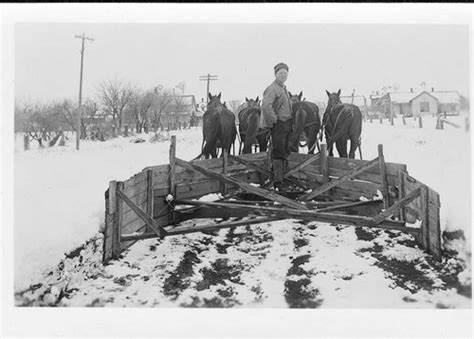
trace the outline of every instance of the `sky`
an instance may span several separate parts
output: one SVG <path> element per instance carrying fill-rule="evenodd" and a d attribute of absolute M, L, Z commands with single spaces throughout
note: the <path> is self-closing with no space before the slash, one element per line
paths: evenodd
<path fill-rule="evenodd" d="M 326 89 L 332 92 L 342 89 L 342 95 L 368 95 L 384 86 L 398 84 L 399 91 L 420 90 L 423 81 L 427 90 L 456 90 L 465 95 L 469 95 L 469 26 L 450 24 L 407 24 L 247 23 L 115 23 L 21 22 L 14 25 L 15 100 L 46 101 L 67 98 L 78 100 L 81 40 L 73 37 L 84 33 L 95 40 L 86 42 L 83 83 L 83 97 L 94 98 L 98 85 L 105 80 L 117 79 L 147 90 L 159 85 L 172 89 L 182 81 L 186 84 L 185 93 L 195 95 L 197 102 L 206 95 L 206 82 L 198 80 L 201 75 L 217 75 L 218 80 L 210 83 L 210 93 L 222 92 L 223 101 L 234 100 L 243 101 L 245 97 L 261 97 L 264 90 L 274 79 L 273 66 L 279 62 L 286 62 L 290 68 L 287 86 L 290 92 L 301 92 L 308 100 L 327 101 Z"/>

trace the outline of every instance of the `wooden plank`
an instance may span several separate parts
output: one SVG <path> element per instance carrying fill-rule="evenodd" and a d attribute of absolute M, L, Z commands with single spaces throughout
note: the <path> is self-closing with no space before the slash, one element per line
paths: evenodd
<path fill-rule="evenodd" d="M 141 207 L 147 205 L 147 193 L 146 191 L 141 193 L 140 194 L 133 197 L 129 197 L 129 199 L 135 203 L 137 205 Z M 132 209 L 127 205 L 125 205 L 122 212 L 123 216 L 124 216 L 132 211 Z"/>
<path fill-rule="evenodd" d="M 398 201 L 394 204 L 373 218 L 373 223 L 377 224 L 381 222 L 395 213 L 399 208 L 404 206 L 420 195 L 420 189 L 418 189 L 413 191 L 407 195 L 402 199 Z"/>
<path fill-rule="evenodd" d="M 176 165 L 176 136 L 173 135 L 171 138 L 171 142 L 169 156 L 170 160 L 169 177 L 169 188 L 170 186 L 169 194 L 173 196 L 175 200 L 176 198 L 177 200 L 176 191 L 175 171 Z M 170 210 L 170 215 L 169 213 L 171 223 L 175 223 L 176 218 L 173 210 Z"/>
<path fill-rule="evenodd" d="M 132 240 L 132 241 L 125 239 L 123 239 L 123 234 L 121 237 L 122 247 L 122 249 L 125 250 L 129 248 L 134 244 L 136 243 L 136 240 Z M 136 230 L 137 233 L 145 232 L 147 228 L 147 226 L 146 225 L 142 225 L 139 229 Z M 150 233 L 154 234 L 154 237 L 157 237 L 156 233 L 152 232 Z"/>
<path fill-rule="evenodd" d="M 335 180 L 333 180 L 323 185 L 317 189 L 309 193 L 305 194 L 300 197 L 300 200 L 305 201 L 312 199 L 321 194 L 343 182 L 349 179 L 371 167 L 378 163 L 378 158 L 376 158 L 350 171 L 344 175 Z"/>
<path fill-rule="evenodd" d="M 329 182 L 329 173 L 327 149 L 327 145 L 324 143 L 322 144 L 321 145 L 321 154 L 320 169 L 322 176 L 322 182 L 325 184 Z"/>
<path fill-rule="evenodd" d="M 346 171 L 360 166 L 369 161 L 365 160 L 353 159 L 346 158 L 328 157 L 328 161 L 330 170 L 333 169 L 341 169 Z M 405 171 L 407 170 L 407 166 L 404 164 L 386 162 L 386 174 L 391 175 L 397 178 L 398 172 L 401 169 Z M 367 170 L 367 172 L 373 174 L 380 175 L 380 171 L 378 167 L 374 167 Z"/>
<path fill-rule="evenodd" d="M 223 164 L 222 173 L 225 175 L 227 175 L 228 160 L 229 156 L 227 150 L 225 149 L 223 149 L 223 156 L 222 160 Z M 227 194 L 227 184 L 224 182 L 222 185 L 221 191 L 223 195 Z"/>
<path fill-rule="evenodd" d="M 430 250 L 429 245 L 430 245 L 429 236 L 429 231 L 430 227 L 429 220 L 428 195 L 428 191 L 426 185 L 425 187 L 424 185 L 420 187 L 421 191 L 421 216 L 422 220 L 421 231 L 421 242 L 424 249 L 428 251 Z"/>
<path fill-rule="evenodd" d="M 156 224 L 154 220 L 141 209 L 132 202 L 119 190 L 117 190 L 117 194 L 120 199 L 121 199 L 131 207 L 134 209 L 134 210 L 143 221 L 158 235 L 156 236 L 164 236 L 167 234 L 166 233 L 162 227 Z"/>
<path fill-rule="evenodd" d="M 384 156 L 383 151 L 383 145 L 379 143 L 378 147 L 378 151 L 379 167 L 381 182 L 381 190 L 383 198 L 384 206 L 385 210 L 389 207 L 390 203 L 389 205 L 388 185 L 386 175 L 386 168 Z"/>
<path fill-rule="evenodd" d="M 373 200 L 368 200 L 370 201 L 362 201 L 350 203 L 336 205 L 323 208 L 320 208 L 316 209 L 316 211 L 321 212 L 325 212 L 350 208 L 363 205 L 374 204 L 374 202 Z M 379 201 L 374 201 L 376 202 L 378 202 Z"/>
<path fill-rule="evenodd" d="M 153 182 L 153 170 L 151 169 L 146 170 L 147 176 L 147 194 L 146 192 L 147 198 L 146 213 L 151 216 L 153 217 L 154 215 L 154 209 L 153 211 L 154 205 Z M 148 225 L 146 229 L 147 233 L 152 231 L 149 227 Z"/>
<path fill-rule="evenodd" d="M 180 199 L 179 203 L 190 205 L 199 205 L 218 206 L 222 206 L 227 208 L 248 210 L 260 215 L 275 216 L 282 218 L 291 218 L 329 222 L 337 222 L 354 225 L 404 231 L 412 234 L 420 232 L 418 230 L 413 228 L 405 227 L 402 221 L 385 220 L 379 224 L 374 224 L 372 217 L 348 215 L 310 210 L 298 210 L 294 209 L 260 206 L 253 208 L 247 205 L 231 204 L 225 204 L 217 202 L 187 201 L 181 201 Z"/>
<path fill-rule="evenodd" d="M 139 183 L 134 185 L 135 186 L 128 186 L 128 188 L 123 190 L 122 192 L 127 195 L 130 199 L 139 194 L 141 194 L 147 191 L 147 181 L 143 181 Z"/>
<path fill-rule="evenodd" d="M 123 190 L 126 191 L 127 191 L 128 188 L 133 187 L 147 181 L 147 177 L 146 172 L 139 172 L 139 173 L 124 181 L 123 180 L 124 186 Z"/>
<path fill-rule="evenodd" d="M 123 186 L 123 182 L 116 182 L 115 195 L 115 199 L 116 205 L 115 209 L 114 228 L 112 240 L 112 255 L 114 259 L 118 258 L 121 252 L 121 248 L 120 239 L 122 224 L 122 203 L 121 199 L 118 199 L 120 190 Z"/>
<path fill-rule="evenodd" d="M 399 199 L 403 199 L 406 195 L 405 188 L 405 182 L 404 178 L 405 172 L 401 170 L 399 170 L 398 175 L 399 181 L 398 179 L 399 184 L 398 185 Z M 400 220 L 405 221 L 406 219 L 405 205 L 400 209 L 399 218 Z"/>
<path fill-rule="evenodd" d="M 300 209 L 304 210 L 306 207 L 294 201 L 274 193 L 270 191 L 259 188 L 238 180 L 231 177 L 227 177 L 219 173 L 206 169 L 195 164 L 186 162 L 176 157 L 176 163 L 180 166 L 190 169 L 198 171 L 209 176 L 217 178 L 222 181 L 226 181 L 237 186 L 246 191 L 278 202 L 282 204 L 296 209 Z"/>
<path fill-rule="evenodd" d="M 127 212 L 122 211 L 122 227 L 125 227 L 131 223 L 135 222 L 137 220 L 141 218 L 136 214 L 136 212 L 129 206 L 124 204 L 123 208 L 125 211 L 125 207 L 127 208 Z M 144 210 L 146 209 L 146 201 L 139 204 L 134 203 L 135 205 Z"/>
<path fill-rule="evenodd" d="M 116 191 L 117 181 L 114 180 L 109 183 L 109 188 L 108 203 L 109 201 L 108 210 L 109 214 L 111 214 L 115 213 L 116 207 Z"/>
<path fill-rule="evenodd" d="M 288 178 L 289 177 L 300 170 L 304 168 L 310 164 L 317 161 L 320 157 L 319 153 L 311 156 L 310 157 L 297 165 L 289 169 L 284 175 L 284 177 Z"/>

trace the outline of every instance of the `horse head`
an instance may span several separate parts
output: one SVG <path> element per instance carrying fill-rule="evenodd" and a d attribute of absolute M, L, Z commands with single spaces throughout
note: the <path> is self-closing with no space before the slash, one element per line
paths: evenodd
<path fill-rule="evenodd" d="M 248 99 L 247 97 L 245 98 L 247 105 L 248 108 L 255 107 L 259 107 L 260 105 L 259 96 L 258 96 L 254 99 Z"/>
<path fill-rule="evenodd" d="M 222 106 L 221 99 L 221 94 L 220 92 L 217 96 L 213 96 L 210 92 L 209 95 L 209 101 L 207 105 L 207 110 L 217 108 L 218 106 Z"/>
<path fill-rule="evenodd" d="M 330 93 L 327 89 L 326 91 L 328 98 L 328 103 L 324 114 L 321 128 L 323 129 L 323 128 L 326 123 L 330 113 L 333 107 L 337 105 L 342 103 L 340 98 L 341 90 L 340 88 L 336 94 L 336 92 Z"/>
<path fill-rule="evenodd" d="M 294 103 L 300 101 L 301 101 L 302 95 L 303 97 L 303 92 L 301 91 L 298 95 L 294 95 L 290 93 L 292 92 L 288 92 L 289 96 L 290 96 L 290 100 Z"/>

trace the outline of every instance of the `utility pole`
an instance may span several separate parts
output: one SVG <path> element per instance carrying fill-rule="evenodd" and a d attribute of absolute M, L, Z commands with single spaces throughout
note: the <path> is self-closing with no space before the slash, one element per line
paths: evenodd
<path fill-rule="evenodd" d="M 204 76 L 200 76 L 199 79 L 201 81 L 207 81 L 207 85 L 206 100 L 206 104 L 208 104 L 209 100 L 209 87 L 210 81 L 218 80 L 217 77 L 217 75 L 210 75 L 208 72 L 208 74 Z"/>
<path fill-rule="evenodd" d="M 84 50 L 85 46 L 84 41 L 87 40 L 94 41 L 94 39 L 86 37 L 84 33 L 80 36 L 77 35 L 73 37 L 77 38 L 82 39 L 81 58 L 80 76 L 79 95 L 79 105 L 77 119 L 76 143 L 76 149 L 79 150 L 80 139 L 81 133 L 81 129 L 82 97 L 82 88 L 83 68 L 83 64 Z"/>

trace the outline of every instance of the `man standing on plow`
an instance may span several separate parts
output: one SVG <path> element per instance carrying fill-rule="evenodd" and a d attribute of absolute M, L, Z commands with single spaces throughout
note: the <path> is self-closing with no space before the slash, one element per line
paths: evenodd
<path fill-rule="evenodd" d="M 288 166 L 288 157 L 290 153 L 290 143 L 292 120 L 291 100 L 284 84 L 287 80 L 289 68 L 285 63 L 279 63 L 274 67 L 275 77 L 274 82 L 267 87 L 264 92 L 261 109 L 260 128 L 271 129 L 273 169 L 275 183 L 275 187 L 279 189 L 283 189 L 283 178 Z"/>

